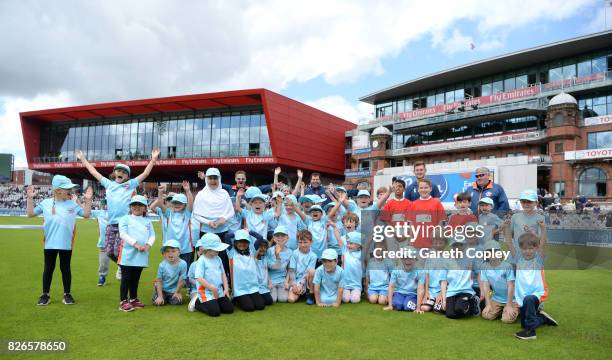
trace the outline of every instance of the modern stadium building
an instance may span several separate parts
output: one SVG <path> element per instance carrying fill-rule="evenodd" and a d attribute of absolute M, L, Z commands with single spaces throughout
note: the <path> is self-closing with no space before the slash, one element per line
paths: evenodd
<path fill-rule="evenodd" d="M 543 188 L 567 198 L 580 194 L 604 202 L 612 199 L 612 30 L 520 51 L 456 67 L 395 85 L 363 96 L 360 100 L 375 106 L 375 118 L 346 133 L 345 162 L 347 183 L 355 183 L 368 179 L 388 181 L 387 177 L 404 174 L 410 177 L 413 162 L 425 161 L 429 174 L 459 174 L 465 189 L 470 183 L 470 171 L 479 166 L 488 166 L 494 171 L 495 180 L 504 186 L 510 198 L 516 198 L 523 188 Z"/>
<path fill-rule="evenodd" d="M 91 163 L 104 174 L 110 173 L 116 162 L 128 163 L 138 174 L 146 165 L 152 149 L 158 147 L 161 151 L 161 156 L 150 177 L 153 181 L 173 181 L 185 179 L 195 179 L 197 171 L 210 167 L 219 167 L 225 177 L 239 168 L 249 172 L 249 182 L 270 181 L 273 167 L 282 166 L 285 174 L 302 168 L 305 172 L 319 172 L 325 177 L 336 179 L 343 178 L 344 133 L 356 125 L 342 119 L 265 89 L 254 89 L 99 104 L 26 112 L 20 114 L 27 160 L 30 169 L 69 176 L 74 179 L 90 177 L 73 155 L 75 149 L 82 149 Z"/>

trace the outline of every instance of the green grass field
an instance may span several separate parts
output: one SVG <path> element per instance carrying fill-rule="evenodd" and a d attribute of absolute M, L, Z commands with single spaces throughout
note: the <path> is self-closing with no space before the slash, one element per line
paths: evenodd
<path fill-rule="evenodd" d="M 538 330 L 538 340 L 524 342 L 513 337 L 521 324 L 504 325 L 499 321 L 490 322 L 479 318 L 451 320 L 439 315 L 386 312 L 380 306 L 367 304 L 343 305 L 338 309 L 292 304 L 276 304 L 261 312 L 247 313 L 237 310 L 234 314 L 211 318 L 199 313 L 189 313 L 185 306 L 156 308 L 149 305 L 153 278 L 161 258 L 158 241 L 151 256 L 151 266 L 143 274 L 139 290 L 141 298 L 148 306 L 144 309 L 130 313 L 117 311 L 119 282 L 110 276 L 107 286 L 97 287 L 98 254 L 96 246 L 97 228 L 94 220 L 78 221 L 72 264 L 74 307 L 61 304 L 62 286 L 58 262 L 51 291 L 52 303 L 46 307 L 35 306 L 41 291 L 43 261 L 42 230 L 0 230 L 0 241 L 3 257 L 0 263 L 0 287 L 3 291 L 0 301 L 0 339 L 68 340 L 70 352 L 51 356 L 71 359 L 125 357 L 132 359 L 191 358 L 198 356 L 209 358 L 364 358 L 371 359 L 419 357 L 425 359 L 457 358 L 480 359 L 510 358 L 609 359 L 612 348 L 612 270 L 551 270 L 546 273 L 551 295 L 545 309 L 560 322 L 559 328 L 543 327 Z M 41 219 L 3 218 L 0 224 L 41 224 Z M 13 357 L 37 357 L 41 355 L 28 354 Z"/>

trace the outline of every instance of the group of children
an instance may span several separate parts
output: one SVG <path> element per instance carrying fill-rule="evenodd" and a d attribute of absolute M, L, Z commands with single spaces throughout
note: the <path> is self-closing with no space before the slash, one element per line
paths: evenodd
<path fill-rule="evenodd" d="M 105 178 L 77 151 L 76 156 L 106 190 L 105 209 L 93 212 L 100 226 L 99 286 L 106 284 L 109 258 L 120 266 L 117 276 L 121 280 L 119 309 L 128 312 L 146 306 L 138 298 L 138 286 L 142 270 L 149 266 L 149 252 L 156 238 L 152 222 L 146 215 L 149 209 L 159 214 L 162 227 L 162 256 L 153 287 L 152 304 L 183 304 L 182 289 L 186 289 L 189 296 L 189 311 L 199 311 L 211 316 L 233 313 L 235 305 L 247 312 L 261 310 L 275 302 L 294 303 L 304 298 L 306 304 L 337 308 L 343 303 L 358 303 L 365 292 L 370 303 L 384 305 L 384 310 L 443 313 L 451 319 L 483 314 L 482 318 L 512 323 L 520 315 L 522 328 L 517 337 L 524 339 L 535 338 L 535 329 L 543 324 L 557 325 L 555 321 L 541 309 L 548 292 L 544 279 L 543 262 L 546 228 L 542 216 L 536 213 L 537 193 L 526 191 L 520 196 L 524 211 L 502 221 L 493 212 L 493 202 L 487 198 L 480 199 L 479 215 L 470 213 L 470 195 L 459 194 L 455 202 L 459 211 L 447 220 L 439 200 L 430 196 L 432 186 L 428 179 L 420 180 L 418 186 L 420 198 L 412 202 L 403 198 L 406 183 L 395 178 L 391 187 L 380 189 L 373 203 L 368 190 L 359 190 L 355 201 L 349 199 L 347 190 L 341 186 L 328 189 L 329 203 L 317 195 L 296 196 L 288 191 L 274 191 L 270 197 L 255 187 L 239 189 L 228 207 L 229 194 L 221 188 L 220 172 L 212 167 L 206 173 L 206 188 L 195 198 L 207 197 L 203 211 L 201 203 L 195 206 L 189 183 L 183 182 L 183 193 L 166 195 L 164 187 L 159 189 L 159 197 L 152 204 L 134 191 L 151 171 L 160 152 L 154 149 L 149 164 L 141 175 L 130 180 L 130 168 L 122 164 L 115 166 L 111 179 Z M 387 221 L 446 222 L 452 226 L 475 224 L 484 227 L 484 237 L 468 236 L 464 239 L 440 236 L 409 242 L 395 241 L 405 251 L 417 253 L 415 247 L 427 247 L 441 252 L 448 247 L 458 252 L 474 247 L 493 252 L 502 249 L 497 239 L 502 234 L 512 255 L 511 261 L 492 260 L 403 258 L 397 261 L 374 256 L 375 250 L 388 247 L 388 241 L 373 242 L 363 236 L 362 221 L 366 212 L 395 212 Z M 43 292 L 37 305 L 50 304 L 49 288 L 57 254 L 59 254 L 64 284 L 64 303 L 75 304 L 70 292 L 70 259 L 76 216 L 90 217 L 92 189 L 87 189 L 83 206 L 68 193 L 75 186 L 65 177 L 55 176 L 53 180 L 54 197 L 33 206 L 33 191 L 28 189 L 28 216 L 43 215 L 45 222 L 45 271 L 43 275 Z"/>

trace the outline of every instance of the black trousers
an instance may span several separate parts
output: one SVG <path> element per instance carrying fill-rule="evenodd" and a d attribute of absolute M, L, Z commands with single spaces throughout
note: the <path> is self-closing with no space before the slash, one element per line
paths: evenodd
<path fill-rule="evenodd" d="M 226 314 L 232 314 L 234 309 L 231 301 L 226 297 L 221 297 L 221 298 L 205 301 L 207 302 L 202 303 L 199 298 L 197 300 L 195 304 L 195 308 L 199 311 L 213 317 L 218 317 L 221 313 Z"/>
<path fill-rule="evenodd" d="M 460 293 L 454 296 L 446 298 L 446 317 L 456 319 L 465 317 L 471 314 L 471 306 L 473 306 L 472 294 Z"/>
<path fill-rule="evenodd" d="M 273 300 L 270 292 L 267 292 L 269 293 L 261 294 L 261 296 L 264 302 L 265 306 L 268 306 L 273 305 L 274 301 Z"/>
<path fill-rule="evenodd" d="M 71 293 L 71 265 L 70 267 L 72 250 L 45 249 L 44 254 L 43 288 L 43 293 L 49 293 L 58 254 L 60 259 L 60 268 L 62 275 L 62 280 L 65 294 Z"/>
<path fill-rule="evenodd" d="M 144 268 L 136 266 L 128 266 L 120 265 L 121 271 L 120 298 L 121 301 L 128 300 L 128 292 L 129 294 L 129 299 L 138 299 L 138 287 L 141 274 Z"/>
<path fill-rule="evenodd" d="M 194 252 L 190 252 L 188 253 L 180 254 L 180 258 L 186 262 L 187 264 L 187 268 L 188 270 L 191 264 L 194 260 Z"/>
<path fill-rule="evenodd" d="M 242 295 L 234 298 L 235 304 L 241 309 L 246 312 L 251 312 L 257 310 L 263 310 L 265 307 L 264 299 L 262 297 L 258 292 L 254 292 L 256 293 Z"/>
<path fill-rule="evenodd" d="M 523 300 L 523 305 L 520 309 L 520 314 L 521 324 L 522 328 L 530 330 L 535 329 L 544 324 L 544 318 L 539 312 L 539 307 L 540 303 L 538 298 L 534 295 L 527 295 Z"/>

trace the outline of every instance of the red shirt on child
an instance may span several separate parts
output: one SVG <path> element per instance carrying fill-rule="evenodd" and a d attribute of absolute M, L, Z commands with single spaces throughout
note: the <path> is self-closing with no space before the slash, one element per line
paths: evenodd
<path fill-rule="evenodd" d="M 413 202 L 411 212 L 410 210 L 412 224 L 415 228 L 418 224 L 422 226 L 421 231 L 415 234 L 415 239 L 412 245 L 418 248 L 427 247 L 431 247 L 432 243 L 432 239 L 434 234 L 433 229 L 428 230 L 424 227 L 433 225 L 438 226 L 440 222 L 447 219 L 443 205 L 438 198 L 431 197 L 427 199 L 418 199 Z M 437 228 L 436 232 L 444 231 L 444 228 Z"/>

